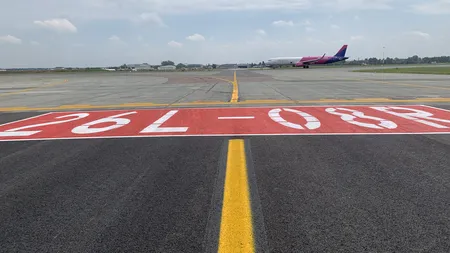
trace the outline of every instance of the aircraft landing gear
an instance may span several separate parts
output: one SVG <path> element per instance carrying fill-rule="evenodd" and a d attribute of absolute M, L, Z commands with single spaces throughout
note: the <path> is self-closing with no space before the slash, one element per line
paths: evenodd
<path fill-rule="evenodd" d="M 309 68 L 309 65 L 304 65 L 303 68 Z"/>

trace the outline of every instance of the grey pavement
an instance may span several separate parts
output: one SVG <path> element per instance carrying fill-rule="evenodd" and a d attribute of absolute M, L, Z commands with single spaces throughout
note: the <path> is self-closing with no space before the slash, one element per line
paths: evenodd
<path fill-rule="evenodd" d="M 223 175 L 219 172 L 226 156 L 221 152 L 228 138 L 159 138 L 41 141 L 0 143 L 0 226 L 1 230 L 0 247 L 3 252 L 19 251 L 24 252 L 200 252 L 209 247 L 206 239 L 211 226 L 219 226 L 209 222 L 209 217 L 218 208 L 212 198 L 216 181 L 223 182 Z M 260 202 L 260 220 L 267 236 L 263 238 L 270 252 L 447 252 L 450 247 L 450 176 L 449 168 L 450 136 L 400 136 L 393 136 L 247 137 L 247 155 L 254 173 L 250 173 L 250 181 L 255 181 L 256 194 L 252 193 L 252 206 Z"/>
<path fill-rule="evenodd" d="M 150 103 L 163 104 L 188 103 L 200 101 L 207 102 L 227 102 L 231 99 L 232 85 L 225 80 L 233 81 L 233 70 L 194 72 L 134 73 L 97 73 L 0 75 L 0 107 L 52 107 L 66 105 L 86 104 L 95 105 L 117 105 L 129 103 Z M 255 100 L 301 100 L 378 98 L 401 99 L 430 98 L 450 98 L 450 76 L 434 75 L 351 73 L 352 68 L 312 68 L 310 69 L 264 70 L 237 70 L 237 76 L 239 87 L 240 101 Z"/>
<path fill-rule="evenodd" d="M 450 198 L 450 160 L 448 156 L 450 149 L 450 136 L 330 136 L 326 137 L 256 137 L 251 139 L 252 152 L 270 252 L 448 252 L 450 248 Z"/>
<path fill-rule="evenodd" d="M 229 102 L 231 96 L 232 86 L 228 83 L 214 78 L 202 78 L 214 74 L 210 72 L 198 73 L 194 76 L 190 73 L 172 73 L 168 74 L 160 73 L 153 74 L 141 73 L 88 73 L 66 74 L 48 74 L 0 75 L 0 107 L 26 106 L 31 107 L 47 107 L 64 105 L 85 104 L 99 105 L 133 103 L 173 103 L 192 102 L 201 100 Z M 44 87 L 49 84 L 58 84 L 50 87 Z M 65 84 L 64 80 L 69 80 Z"/>
<path fill-rule="evenodd" d="M 240 94 L 240 100 L 267 99 L 283 99 L 302 100 L 335 99 L 376 98 L 403 99 L 426 98 L 446 98 L 450 97 L 450 76 L 436 75 L 416 75 L 380 74 L 349 72 L 353 69 L 345 68 L 332 68 L 326 69 L 320 68 L 312 69 L 265 70 L 238 71 L 238 79 L 244 73 L 255 76 L 264 75 L 270 76 L 274 80 L 262 82 L 239 82 Z"/>

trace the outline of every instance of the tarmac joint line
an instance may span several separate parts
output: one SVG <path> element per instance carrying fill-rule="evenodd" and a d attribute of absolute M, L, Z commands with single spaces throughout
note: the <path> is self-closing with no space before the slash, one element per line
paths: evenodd
<path fill-rule="evenodd" d="M 244 140 L 240 139 L 231 139 L 228 144 L 228 150 L 224 189 L 222 211 L 220 226 L 218 253 L 233 252 L 255 252 L 255 247 L 254 243 L 252 214 L 248 178 L 247 164 L 245 150 Z"/>
<path fill-rule="evenodd" d="M 368 83 L 377 83 L 381 84 L 390 85 L 404 86 L 429 89 L 449 90 L 450 90 L 450 88 L 446 87 L 434 86 L 430 85 L 426 85 L 414 84 L 399 82 L 394 82 L 382 80 L 361 79 L 360 79 L 354 79 L 354 81 L 360 81 Z"/>
<path fill-rule="evenodd" d="M 31 88 L 25 89 L 20 90 L 11 92 L 5 93 L 0 94 L 0 97 L 8 96 L 13 95 L 21 94 L 26 92 L 36 90 L 38 89 L 52 87 L 58 85 L 64 84 L 68 82 L 68 80 L 66 79 L 62 82 L 56 82 L 43 85 Z"/>
<path fill-rule="evenodd" d="M 233 81 L 228 80 L 226 79 L 215 77 L 211 77 L 211 78 L 222 81 L 227 82 L 231 84 L 232 84 L 232 93 L 231 98 L 229 102 L 230 103 L 237 103 L 239 99 L 238 88 L 238 83 L 237 78 L 236 71 L 234 71 Z"/>

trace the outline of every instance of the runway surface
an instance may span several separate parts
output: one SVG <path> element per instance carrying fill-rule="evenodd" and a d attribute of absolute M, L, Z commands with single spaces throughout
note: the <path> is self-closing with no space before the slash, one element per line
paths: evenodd
<path fill-rule="evenodd" d="M 352 73 L 345 68 L 297 70 L 232 70 L 180 73 L 135 73 L 0 75 L 0 124 L 17 122 L 0 126 L 0 250 L 6 252 L 249 252 L 447 252 L 450 248 L 450 129 L 450 84 L 447 76 L 399 75 Z M 77 113 L 81 119 L 56 117 Z M 278 131 L 276 135 L 260 135 L 262 131 Z M 239 101 L 231 102 L 233 93 L 239 93 Z M 13 141 L 21 138 L 34 139 L 29 141 Z M 59 113 L 38 117 L 50 111 Z"/>

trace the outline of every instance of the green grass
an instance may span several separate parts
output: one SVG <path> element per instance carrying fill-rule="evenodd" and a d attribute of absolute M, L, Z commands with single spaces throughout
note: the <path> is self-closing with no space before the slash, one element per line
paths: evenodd
<path fill-rule="evenodd" d="M 355 72 L 361 72 L 380 73 L 394 73 L 415 74 L 431 74 L 446 75 L 450 75 L 450 66 L 446 66 L 444 67 L 416 67 L 396 68 L 374 69 L 363 69 L 353 71 Z"/>

